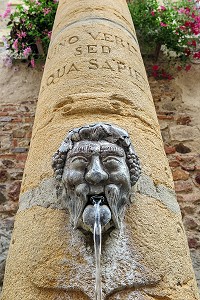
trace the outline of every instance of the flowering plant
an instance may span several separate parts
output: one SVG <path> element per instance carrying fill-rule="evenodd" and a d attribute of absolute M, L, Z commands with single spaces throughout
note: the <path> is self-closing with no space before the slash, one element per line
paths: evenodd
<path fill-rule="evenodd" d="M 154 52 L 154 58 L 156 62 L 158 60 L 161 48 L 169 57 L 171 63 L 175 61 L 177 70 L 181 70 L 183 67 L 187 72 L 190 68 L 189 62 L 200 59 L 200 48 L 198 49 L 200 45 L 200 25 L 199 4 L 200 0 L 180 0 L 176 1 L 164 0 L 164 5 L 159 6 L 158 1 L 156 0 L 133 0 L 129 3 L 129 7 L 136 30 L 141 50 L 147 54 Z M 161 70 L 157 64 L 153 68 L 153 75 L 158 75 Z M 166 73 L 164 72 L 166 77 Z M 161 77 L 163 77 L 161 73 Z"/>
<path fill-rule="evenodd" d="M 10 33 L 8 38 L 3 37 L 3 41 L 6 48 L 10 51 L 11 57 L 23 59 L 28 60 L 29 64 L 33 67 L 35 66 L 35 59 L 45 58 L 46 56 L 50 40 L 52 28 L 53 24 L 58 3 L 57 4 L 58 0 L 23 0 L 23 4 L 17 5 L 16 9 L 12 14 L 10 8 L 10 4 L 7 5 L 7 10 L 0 16 L 3 18 L 9 18 L 7 26 L 10 28 Z"/>

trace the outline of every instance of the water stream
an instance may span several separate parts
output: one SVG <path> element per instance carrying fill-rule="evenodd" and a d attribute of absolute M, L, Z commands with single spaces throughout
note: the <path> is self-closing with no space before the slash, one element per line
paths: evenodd
<path fill-rule="evenodd" d="M 94 239 L 95 259 L 96 259 L 96 272 L 95 291 L 95 300 L 102 300 L 102 296 L 101 277 L 101 263 L 100 265 L 101 259 L 101 237 L 102 239 L 101 232 L 101 226 L 100 213 L 100 209 L 101 199 L 94 199 L 95 220 L 94 225 L 94 231 L 93 235 Z"/>

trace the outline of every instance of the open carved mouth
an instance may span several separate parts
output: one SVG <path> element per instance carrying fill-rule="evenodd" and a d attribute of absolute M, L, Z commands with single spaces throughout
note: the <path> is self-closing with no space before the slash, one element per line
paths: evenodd
<path fill-rule="evenodd" d="M 95 204 L 99 203 L 99 208 L 100 220 L 102 227 L 102 231 L 104 231 L 111 227 L 112 227 L 111 210 L 108 204 L 106 197 L 104 193 L 99 193 L 101 194 L 89 195 L 88 196 L 88 200 L 82 214 L 83 222 L 90 230 L 91 231 L 93 231 L 95 220 Z"/>
<path fill-rule="evenodd" d="M 93 205 L 98 202 L 100 201 L 100 205 L 105 205 L 109 206 L 105 195 L 106 194 L 102 193 L 100 194 L 90 195 L 86 196 L 88 197 L 88 202 L 87 200 L 86 206 L 89 205 Z"/>

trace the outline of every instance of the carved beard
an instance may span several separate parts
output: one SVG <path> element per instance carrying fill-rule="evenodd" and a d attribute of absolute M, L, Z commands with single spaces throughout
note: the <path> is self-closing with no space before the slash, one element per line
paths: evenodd
<path fill-rule="evenodd" d="M 70 214 L 71 218 L 71 222 L 73 225 L 74 229 L 77 229 L 79 225 L 80 221 L 80 216 L 81 218 L 84 209 L 87 203 L 87 196 L 89 193 L 89 188 L 87 184 L 83 183 L 83 184 L 78 185 L 74 191 L 73 192 L 70 188 L 67 192 L 68 196 L 68 207 Z"/>
<path fill-rule="evenodd" d="M 73 224 L 74 229 L 76 229 L 81 226 L 83 212 L 88 202 L 88 195 L 90 195 L 90 188 L 88 184 L 84 183 L 82 183 L 75 188 L 75 190 L 69 189 L 71 188 L 66 189 L 68 202 L 68 207 L 70 214 L 71 223 Z M 125 210 L 125 205 L 128 201 L 124 195 L 123 198 L 120 198 L 120 189 L 114 184 L 109 184 L 104 187 L 105 192 L 105 196 L 107 204 L 106 204 L 109 208 L 111 210 L 112 218 L 115 228 L 120 229 L 123 216 L 124 208 Z"/>

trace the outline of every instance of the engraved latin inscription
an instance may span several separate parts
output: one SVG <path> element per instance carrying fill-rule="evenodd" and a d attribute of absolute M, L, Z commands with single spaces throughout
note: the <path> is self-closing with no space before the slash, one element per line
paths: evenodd
<path fill-rule="evenodd" d="M 120 36 L 103 32 L 100 31 L 96 33 L 89 31 L 87 31 L 83 33 L 87 36 L 83 38 L 82 36 L 75 35 L 64 38 L 62 41 L 54 45 L 53 46 L 54 42 L 53 40 L 50 49 L 50 51 L 47 58 L 50 59 L 54 57 L 57 54 L 63 51 L 69 50 L 72 51 L 71 46 L 75 46 L 75 49 L 74 54 L 78 53 L 83 52 L 83 48 L 87 47 L 88 46 L 83 45 L 85 40 L 88 40 L 89 44 L 92 45 L 97 45 L 97 43 L 101 42 L 101 43 L 105 42 L 104 48 L 102 50 L 102 54 L 105 50 L 107 45 L 108 48 L 112 47 L 116 47 L 123 48 L 123 51 L 127 49 L 130 54 L 134 54 L 138 53 L 138 45 L 131 40 L 126 40 Z"/>
<path fill-rule="evenodd" d="M 54 46 L 51 45 L 50 49 L 54 49 L 49 53 L 48 59 L 51 59 L 56 53 L 64 50 L 68 50 L 71 58 L 65 61 L 68 61 L 60 66 L 45 79 L 45 84 L 41 87 L 41 92 L 43 92 L 45 88 L 57 83 L 60 79 L 68 76 L 70 77 L 79 73 L 80 72 L 84 73 L 101 71 L 115 73 L 116 75 L 127 76 L 132 79 L 132 83 L 136 85 L 143 90 L 145 90 L 148 84 L 140 72 L 131 64 L 132 60 L 131 56 L 129 60 L 126 59 L 127 55 L 123 55 L 124 51 L 128 50 L 129 55 L 133 53 L 137 56 L 137 60 L 141 59 L 136 45 L 124 39 L 117 35 L 100 31 L 96 32 L 86 31 L 81 36 L 77 35 L 73 35 L 66 38 Z M 125 60 L 120 58 L 121 56 L 125 57 Z M 69 49 L 65 48 L 69 46 Z M 115 57 L 119 55 L 119 58 Z"/>

